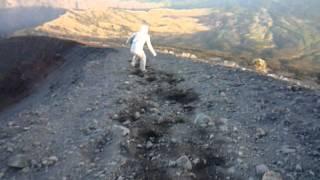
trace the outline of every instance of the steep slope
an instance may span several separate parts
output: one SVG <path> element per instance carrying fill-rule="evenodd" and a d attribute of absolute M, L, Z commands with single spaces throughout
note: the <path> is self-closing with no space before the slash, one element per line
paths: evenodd
<path fill-rule="evenodd" d="M 246 71 L 183 59 L 161 54 L 156 58 L 149 59 L 148 73 L 142 74 L 129 65 L 130 54 L 128 48 L 104 49 L 81 46 L 77 46 L 62 55 L 66 62 L 47 77 L 33 94 L 0 114 L 0 177 L 4 179 L 31 179 L 35 180 L 50 179 L 92 180 L 149 179 L 160 180 L 167 179 L 234 180 L 260 179 L 266 169 L 256 165 L 266 165 L 269 169 L 280 173 L 284 180 L 290 179 L 303 180 L 316 180 L 320 179 L 319 131 L 320 90 L 311 90 Z"/>
<path fill-rule="evenodd" d="M 61 56 L 76 45 L 74 42 L 43 37 L 25 37 L 19 38 L 13 38 L 0 40 L 0 55 L 1 59 L 0 72 L 0 111 L 7 106 L 15 103 L 24 97 L 29 95 L 38 83 L 42 81 L 54 70 L 63 64 L 66 60 Z"/>

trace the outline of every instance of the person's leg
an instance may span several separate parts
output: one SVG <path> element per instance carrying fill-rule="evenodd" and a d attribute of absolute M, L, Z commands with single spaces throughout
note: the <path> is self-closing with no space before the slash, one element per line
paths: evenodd
<path fill-rule="evenodd" d="M 134 68 L 137 62 L 137 55 L 134 54 L 132 59 L 131 64 Z"/>
<path fill-rule="evenodd" d="M 140 61 L 140 70 L 142 71 L 146 71 L 146 56 L 144 52 L 141 54 Z"/>

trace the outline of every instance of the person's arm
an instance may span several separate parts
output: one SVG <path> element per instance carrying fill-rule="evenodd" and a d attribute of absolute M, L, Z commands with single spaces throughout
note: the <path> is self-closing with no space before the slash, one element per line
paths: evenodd
<path fill-rule="evenodd" d="M 154 49 L 151 43 L 150 36 L 148 36 L 147 40 L 147 44 L 148 48 L 153 55 L 154 56 L 158 55 L 157 54 Z"/>
<path fill-rule="evenodd" d="M 129 44 L 130 40 L 131 42 L 134 37 L 135 37 L 136 33 L 134 33 L 127 39 L 126 44 Z"/>

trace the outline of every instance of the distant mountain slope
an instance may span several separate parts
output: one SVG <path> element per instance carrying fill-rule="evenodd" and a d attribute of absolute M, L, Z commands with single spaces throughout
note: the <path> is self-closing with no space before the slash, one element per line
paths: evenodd
<path fill-rule="evenodd" d="M 62 17 L 50 22 L 36 28 L 34 32 L 42 32 L 50 35 L 52 34 L 66 36 L 84 36 L 90 38 L 106 38 L 110 39 L 117 38 L 126 38 L 130 33 L 139 29 L 142 23 L 147 23 L 152 25 L 152 32 L 158 36 L 164 36 L 168 34 L 172 35 L 191 34 L 198 32 L 210 30 L 206 26 L 199 22 L 198 17 L 210 14 L 210 11 L 205 9 L 197 10 L 181 10 L 159 9 L 151 10 L 147 12 L 141 11 L 133 11 L 113 9 L 108 9 L 106 10 L 93 10 L 81 11 L 73 10 L 69 11 L 64 15 Z"/>
<path fill-rule="evenodd" d="M 306 18 L 306 17 L 320 17 L 319 10 L 320 5 L 320 1 L 316 0 L 302 0 L 304 1 L 298 0 L 178 0 L 180 1 L 172 0 L 142 0 L 140 1 L 147 2 L 162 3 L 167 5 L 168 7 L 175 8 L 203 8 L 203 7 L 207 8 L 211 7 L 218 8 L 223 8 L 227 9 L 238 8 L 240 7 L 250 9 L 252 12 L 261 8 L 265 8 L 269 10 L 277 11 L 283 13 L 288 13 L 297 16 Z"/>
<path fill-rule="evenodd" d="M 115 7 L 136 9 L 151 8 L 160 7 L 162 3 L 155 3 L 141 2 L 134 0 L 128 0 L 124 1 L 120 0 L 29 0 L 25 1 L 17 0 L 0 0 L 0 8 L 24 7 L 38 6 L 42 6 L 71 9 L 78 9 L 99 8 Z"/>
<path fill-rule="evenodd" d="M 18 34 L 29 34 L 46 35 L 71 38 L 76 40 L 85 39 L 106 42 L 105 39 L 126 39 L 129 34 L 139 29 L 140 24 L 147 23 L 151 25 L 151 32 L 158 45 L 191 49 L 198 49 L 204 51 L 218 51 L 233 57 L 237 61 L 241 64 L 246 65 L 254 58 L 261 57 L 267 60 L 270 67 L 274 70 L 289 73 L 288 76 L 295 76 L 299 78 L 308 77 L 312 77 L 316 81 L 320 70 L 319 62 L 320 52 L 320 29 L 315 26 L 312 20 L 307 21 L 296 17 L 279 13 L 277 14 L 265 8 L 261 8 L 255 11 L 249 11 L 241 8 L 229 10 L 217 8 L 210 9 L 195 9 L 185 10 L 163 9 L 155 9 L 147 11 L 134 11 L 114 9 L 96 10 L 73 10 L 53 21 L 47 23 L 34 29 L 17 33 Z"/>

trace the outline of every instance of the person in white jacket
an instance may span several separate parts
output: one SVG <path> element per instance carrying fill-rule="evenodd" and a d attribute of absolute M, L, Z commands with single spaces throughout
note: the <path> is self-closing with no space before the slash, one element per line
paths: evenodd
<path fill-rule="evenodd" d="M 133 55 L 132 61 L 131 64 L 134 68 L 136 64 L 138 59 L 140 60 L 140 70 L 144 72 L 146 72 L 146 55 L 143 49 L 146 42 L 148 47 L 148 48 L 153 55 L 154 56 L 158 55 L 157 54 L 154 49 L 151 43 L 150 36 L 148 33 L 149 29 L 150 28 L 146 25 L 143 25 L 140 30 L 139 32 L 133 33 L 128 39 L 126 44 L 131 43 L 131 46 L 130 51 Z"/>

